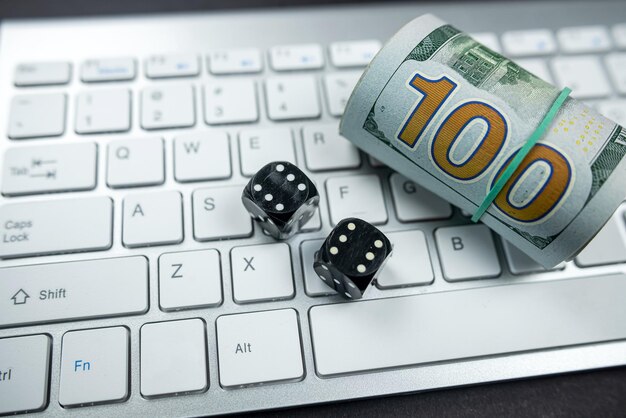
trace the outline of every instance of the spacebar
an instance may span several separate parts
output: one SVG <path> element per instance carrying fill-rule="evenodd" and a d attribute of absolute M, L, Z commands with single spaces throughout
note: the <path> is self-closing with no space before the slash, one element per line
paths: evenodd
<path fill-rule="evenodd" d="M 606 341 L 626 338 L 626 275 L 615 275 L 545 282 L 496 286 L 486 288 L 319 306 L 310 309 L 310 320 L 316 368 L 319 375 L 326 376 L 413 365 Z"/>

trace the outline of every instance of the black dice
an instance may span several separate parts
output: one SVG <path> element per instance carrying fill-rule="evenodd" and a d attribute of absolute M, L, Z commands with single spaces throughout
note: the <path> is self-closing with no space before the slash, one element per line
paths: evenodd
<path fill-rule="evenodd" d="M 289 162 L 278 161 L 267 164 L 256 173 L 244 189 L 242 196 L 242 202 L 254 220 L 259 222 L 264 231 L 277 239 L 287 239 L 298 231 L 314 214 L 319 202 L 319 195 L 313 182 L 297 167 Z"/>
<path fill-rule="evenodd" d="M 313 267 L 319 277 L 339 294 L 348 299 L 359 299 L 370 284 L 375 280 L 384 264 L 392 252 L 392 244 L 382 232 L 367 222 L 357 218 L 347 218 L 338 223 L 315 254 Z"/>

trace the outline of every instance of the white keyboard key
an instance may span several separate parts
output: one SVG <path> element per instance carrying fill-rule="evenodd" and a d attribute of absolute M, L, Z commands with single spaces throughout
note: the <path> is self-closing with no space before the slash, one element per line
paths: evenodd
<path fill-rule="evenodd" d="M 622 23 L 624 24 L 619 24 L 614 26 L 612 30 L 613 39 L 617 47 L 622 49 L 626 49 L 626 23 Z"/>
<path fill-rule="evenodd" d="M 523 274 L 548 271 L 547 269 L 513 245 L 506 241 L 502 240 L 504 251 L 511 273 L 518 275 L 519 274 Z M 562 263 L 553 269 L 563 269 L 566 263 Z"/>
<path fill-rule="evenodd" d="M 304 281 L 306 294 L 310 296 L 316 296 L 327 295 L 336 293 L 336 291 L 324 283 L 317 274 L 313 268 L 314 259 L 314 255 L 321 247 L 325 239 L 320 239 L 318 240 L 309 240 L 301 242 L 300 252 L 302 263 Z"/>
<path fill-rule="evenodd" d="M 380 180 L 377 175 L 359 175 L 329 178 L 326 182 L 326 186 L 332 225 L 336 224 L 346 217 L 357 217 L 373 224 L 383 224 L 387 222 L 388 217 L 383 196 L 381 184 Z"/>
<path fill-rule="evenodd" d="M 180 243 L 183 239 L 182 199 L 180 193 L 176 191 L 162 191 L 149 193 L 135 194 L 126 196 L 123 201 L 123 228 L 122 239 L 124 245 L 131 248 L 152 245 L 162 245 Z"/>
<path fill-rule="evenodd" d="M 118 140 L 109 142 L 108 146 L 107 171 L 107 184 L 113 188 L 144 186 L 162 184 L 165 178 L 164 167 L 164 158 L 163 141 L 159 138 L 138 138 L 129 140 Z"/>
<path fill-rule="evenodd" d="M 222 304 L 222 295 L 220 257 L 219 251 L 212 249 L 205 250 L 169 253 L 164 254 L 159 257 L 159 302 L 161 309 L 168 311 L 175 310 L 201 307 L 216 306 Z"/>
<path fill-rule="evenodd" d="M 318 69 L 323 67 L 324 63 L 324 54 L 321 46 L 317 44 L 303 44 L 301 45 L 293 45 L 277 46 L 270 49 L 270 59 L 272 68 L 276 71 L 284 71 L 299 70 Z"/>
<path fill-rule="evenodd" d="M 91 318 L 137 314 L 146 312 L 148 308 L 148 261 L 144 256 L 129 257 L 21 266 L 0 269 L 0 327 Z"/>
<path fill-rule="evenodd" d="M 129 332 L 127 327 L 119 327 L 102 328 L 67 332 L 63 335 L 62 344 L 60 376 L 59 402 L 63 407 L 97 404 L 108 402 L 124 401 L 129 395 Z"/>
<path fill-rule="evenodd" d="M 261 168 L 268 163 L 272 161 L 286 161 L 295 164 L 296 160 L 291 131 L 287 128 L 262 128 L 264 129 L 242 130 L 239 134 L 239 146 L 241 162 L 241 171 L 244 176 L 252 176 Z"/>
<path fill-rule="evenodd" d="M 209 54 L 208 59 L 208 66 L 211 73 L 215 75 L 240 74 L 257 73 L 263 69 L 263 62 L 261 52 L 255 48 L 245 48 L 241 49 L 232 49 L 215 51 Z"/>
<path fill-rule="evenodd" d="M 191 54 L 179 54 L 175 55 L 154 55 L 148 58 L 145 63 L 145 72 L 147 77 L 155 79 L 162 78 L 188 77 L 198 75 L 200 71 L 200 66 L 198 56 Z"/>
<path fill-rule="evenodd" d="M 435 237 L 445 279 L 451 281 L 490 278 L 500 276 L 501 269 L 491 232 L 487 227 L 481 224 L 468 225 L 438 228 L 435 233 Z"/>
<path fill-rule="evenodd" d="M 407 222 L 449 218 L 452 214 L 452 208 L 449 203 L 403 176 L 397 173 L 393 173 L 390 178 L 390 182 L 393 199 L 397 217 L 402 222 Z"/>
<path fill-rule="evenodd" d="M 10 139 L 21 139 L 52 136 L 59 136 L 63 134 L 65 130 L 66 106 L 66 95 L 62 93 L 46 93 L 44 94 L 35 94 L 15 96 L 12 100 L 9 120 L 8 135 Z"/>
<path fill-rule="evenodd" d="M 40 334 L 22 337 L 6 338 L 0 339 L 0 414 L 10 414 L 25 411 L 33 412 L 43 409 L 47 405 L 50 368 L 49 360 L 50 356 L 51 340 L 49 336 Z"/>
<path fill-rule="evenodd" d="M 84 134 L 114 132 L 125 132 L 130 130 L 131 126 L 131 95 L 129 90 L 125 89 L 120 89 L 116 90 L 97 90 L 80 93 L 77 97 L 77 110 L 75 124 L 75 129 L 77 133 Z"/>
<path fill-rule="evenodd" d="M 340 72 L 328 74 L 324 76 L 324 87 L 330 114 L 338 117 L 342 115 L 349 98 L 362 73 L 359 70 L 354 72 Z"/>
<path fill-rule="evenodd" d="M 562 88 L 566 86 L 572 89 L 572 96 L 579 99 L 596 98 L 603 97 L 609 95 L 612 91 L 601 64 L 600 59 L 596 56 L 576 56 L 574 57 L 559 57 L 552 60 L 552 69 L 558 85 Z"/>
<path fill-rule="evenodd" d="M 623 223 L 624 221 L 619 214 L 615 214 L 593 239 L 578 255 L 575 260 L 578 266 L 585 267 L 626 262 L 626 237 Z"/>
<path fill-rule="evenodd" d="M 554 83 L 548 67 L 546 59 L 534 58 L 527 58 L 525 59 L 520 59 L 516 60 L 516 63 L 523 68 L 535 75 L 541 79 L 550 83 Z"/>
<path fill-rule="evenodd" d="M 266 98 L 268 115 L 270 119 L 278 121 L 282 120 L 305 119 L 318 118 L 321 112 L 317 89 L 316 79 L 313 76 L 303 75 L 301 76 L 293 76 L 271 77 L 266 80 Z"/>
<path fill-rule="evenodd" d="M 207 83 L 204 88 L 204 114 L 205 122 L 210 125 L 253 122 L 258 120 L 258 111 L 255 85 L 252 80 L 219 80 L 213 82 Z"/>
<path fill-rule="evenodd" d="M 612 44 L 608 30 L 602 26 L 585 26 L 583 27 L 570 27 L 560 29 L 557 33 L 557 37 L 562 51 L 570 53 L 595 52 L 601 52 L 609 50 Z"/>
<path fill-rule="evenodd" d="M 619 93 L 626 94 L 626 53 L 614 53 L 606 56 L 605 60 L 607 68 L 612 80 L 614 85 Z"/>
<path fill-rule="evenodd" d="M 212 180 L 229 178 L 231 174 L 230 144 L 228 134 L 221 131 L 207 131 L 200 133 L 194 133 L 177 136 L 174 141 L 174 174 L 177 181 L 182 182 Z"/>
<path fill-rule="evenodd" d="M 553 54 L 557 48 L 556 41 L 551 31 L 544 29 L 537 29 L 535 30 L 530 30 L 510 31 L 503 34 L 502 39 L 502 44 L 507 55 L 514 56 L 541 55 Z"/>
<path fill-rule="evenodd" d="M 53 85 L 61 85 L 69 83 L 71 76 L 71 64 L 68 62 L 35 62 L 31 63 L 24 63 L 16 65 L 14 76 L 14 84 L 19 87 Z"/>
<path fill-rule="evenodd" d="M 4 173 L 2 177 L 2 194 L 9 196 L 14 196 L 50 192 L 58 192 L 88 190 L 95 188 L 96 184 L 97 154 L 97 147 L 95 143 L 89 142 L 80 143 L 26 147 L 16 147 L 7 149 L 4 156 Z"/>
<path fill-rule="evenodd" d="M 135 78 L 136 74 L 136 64 L 134 58 L 107 58 L 105 59 L 93 59 L 85 61 L 81 67 L 81 80 L 84 82 L 97 82 L 120 81 L 131 80 Z"/>
<path fill-rule="evenodd" d="M 298 319 L 298 315 L 294 309 L 277 310 L 220 316 L 216 321 L 218 346 L 219 376 L 222 387 L 240 387 L 248 385 L 272 382 L 301 380 L 304 376 L 304 371 Z"/>
<path fill-rule="evenodd" d="M 289 245 L 282 243 L 270 244 L 236 247 L 231 250 L 231 263 L 233 282 L 233 295 L 235 302 L 241 303 L 291 298 L 294 294 L 294 289 Z"/>
<path fill-rule="evenodd" d="M 141 328 L 140 365 L 141 377 L 140 375 L 141 393 L 145 398 L 163 395 L 176 395 L 194 392 L 201 392 L 207 389 L 209 384 L 207 374 L 206 339 L 205 322 L 195 317 L 194 319 L 146 324 Z"/>
<path fill-rule="evenodd" d="M 492 50 L 492 51 L 500 53 L 502 50 L 497 36 L 493 33 L 486 32 L 484 33 L 471 33 L 470 35 L 473 39 Z"/>
<path fill-rule="evenodd" d="M 141 98 L 141 127 L 146 130 L 157 129 L 164 129 L 190 127 L 195 125 L 195 109 L 194 88 L 190 85 L 164 85 L 157 87 L 150 87 L 142 89 Z"/>
<path fill-rule="evenodd" d="M 626 99 L 615 99 L 613 100 L 602 101 L 597 104 L 597 108 L 600 113 L 608 118 L 621 125 L 626 126 Z"/>
<path fill-rule="evenodd" d="M 376 285 L 382 289 L 419 285 L 426 285 L 432 283 L 434 279 L 430 258 L 425 236 L 423 232 L 418 230 L 408 231 L 390 233 L 386 234 L 393 245 L 393 252 L 384 267 L 380 272 Z"/>
<path fill-rule="evenodd" d="M 313 125 L 307 126 L 302 129 L 302 138 L 307 168 L 312 171 L 317 171 L 358 168 L 361 163 L 359 151 L 351 142 L 339 135 L 337 123 L 321 125 Z"/>
<path fill-rule="evenodd" d="M 233 186 L 209 188 L 195 190 L 192 197 L 193 207 L 193 224 L 194 238 L 199 241 L 204 241 L 229 238 L 248 237 L 253 233 L 252 219 L 241 203 L 241 195 L 243 186 Z"/>
<path fill-rule="evenodd" d="M 109 197 L 92 197 L 30 202 L 13 203 L 0 206 L 0 231 L 2 238 L 0 245 L 0 258 L 21 257 L 59 253 L 104 250 L 110 248 L 112 244 L 112 215 L 113 203 Z"/>
<path fill-rule="evenodd" d="M 377 40 L 366 40 L 364 41 L 355 41 L 335 42 L 330 45 L 329 49 L 331 62 L 332 62 L 334 66 L 341 68 L 350 67 L 364 67 L 371 61 L 381 48 L 381 43 Z"/>

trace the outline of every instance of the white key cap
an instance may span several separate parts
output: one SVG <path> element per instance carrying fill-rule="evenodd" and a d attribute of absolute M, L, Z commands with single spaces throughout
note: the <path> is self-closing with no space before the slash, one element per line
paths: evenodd
<path fill-rule="evenodd" d="M 10 196 L 14 196 L 50 192 L 89 190 L 96 187 L 96 163 L 97 147 L 95 143 L 86 142 L 80 143 L 9 148 L 4 154 L 4 173 L 2 177 L 2 194 Z"/>
<path fill-rule="evenodd" d="M 131 113 L 131 95 L 129 90 L 123 89 L 116 90 L 97 90 L 80 93 L 77 97 L 77 110 L 75 124 L 76 133 L 83 134 L 113 132 L 125 132 L 131 129 L 131 124 L 130 117 Z"/>
<path fill-rule="evenodd" d="M 200 70 L 199 60 L 197 56 L 192 54 L 178 54 L 176 55 L 154 55 L 148 58 L 145 63 L 145 72 L 147 77 L 156 79 L 161 78 L 170 78 L 195 76 L 199 74 Z"/>
<path fill-rule="evenodd" d="M 96 404 L 126 400 L 129 394 L 129 332 L 127 328 L 119 326 L 118 327 L 102 328 L 68 332 L 63 336 L 61 361 L 59 403 L 64 407 Z"/>
<path fill-rule="evenodd" d="M 335 42 L 330 45 L 329 49 L 331 62 L 332 62 L 334 66 L 341 68 L 350 67 L 364 67 L 370 62 L 380 49 L 382 45 L 379 40 L 366 40 L 364 41 L 355 41 Z"/>
<path fill-rule="evenodd" d="M 241 162 L 241 171 L 244 176 L 252 176 L 261 168 L 268 163 L 272 161 L 286 161 L 295 164 L 296 160 L 291 131 L 287 128 L 263 128 L 265 129 L 244 130 L 239 133 L 239 146 Z"/>
<path fill-rule="evenodd" d="M 164 167 L 164 158 L 163 141 L 159 138 L 140 138 L 128 140 L 118 140 L 109 142 L 108 147 L 107 185 L 114 188 L 157 185 L 163 183 L 165 178 Z"/>
<path fill-rule="evenodd" d="M 222 302 L 220 255 L 218 251 L 213 249 L 206 250 L 170 253 L 163 254 L 159 258 L 159 303 L 161 308 L 166 311 L 211 306 L 219 306 Z"/>
<path fill-rule="evenodd" d="M 339 135 L 337 124 L 334 123 L 330 124 L 305 126 L 302 130 L 302 138 L 307 168 L 312 171 L 318 171 L 342 169 L 357 168 L 360 166 L 361 162 L 359 151 L 352 143 Z"/>
<path fill-rule="evenodd" d="M 34 62 L 28 63 L 18 64 L 15 69 L 14 78 L 14 84 L 19 87 L 32 86 L 55 85 L 61 85 L 69 83 L 71 76 L 71 64 L 68 62 Z"/>
<path fill-rule="evenodd" d="M 523 274 L 548 271 L 547 269 L 513 245 L 506 241 L 502 240 L 504 251 L 511 273 L 516 274 Z M 564 269 L 565 263 L 562 263 L 553 269 Z"/>
<path fill-rule="evenodd" d="M 500 276 L 501 269 L 491 232 L 487 227 L 481 224 L 438 228 L 435 233 L 435 237 L 445 279 L 449 281 L 490 278 Z"/>
<path fill-rule="evenodd" d="M 242 186 L 229 186 L 225 187 L 208 188 L 195 190 L 192 197 L 193 207 L 193 222 L 194 238 L 199 241 L 204 241 L 227 238 L 248 237 L 253 233 L 252 219 L 241 203 Z"/>
<path fill-rule="evenodd" d="M 424 285 L 432 283 L 434 279 L 430 258 L 425 236 L 423 232 L 418 230 L 406 231 L 386 234 L 393 245 L 393 251 L 391 256 L 380 273 L 376 283 L 377 287 L 384 289 L 417 285 Z"/>
<path fill-rule="evenodd" d="M 300 252 L 302 263 L 304 281 L 306 294 L 310 296 L 314 296 L 327 295 L 337 293 L 334 289 L 325 284 L 323 280 L 317 274 L 313 268 L 314 256 L 315 252 L 320 249 L 325 239 L 320 239 L 318 240 L 309 240 L 301 242 Z"/>
<path fill-rule="evenodd" d="M 14 203 L 0 206 L 0 233 L 2 237 L 0 244 L 0 258 L 20 257 L 58 253 L 103 250 L 110 248 L 112 244 L 112 200 L 107 197 L 93 197 L 91 198 L 81 198 Z"/>
<path fill-rule="evenodd" d="M 390 178 L 390 183 L 396 214 L 399 220 L 403 222 L 407 222 L 449 218 L 452 214 L 452 208 L 449 203 L 403 176 L 397 173 L 393 173 Z"/>
<path fill-rule="evenodd" d="M 204 114 L 205 122 L 210 125 L 237 123 L 253 122 L 258 120 L 258 112 L 255 85 L 252 80 L 218 80 L 218 81 L 207 83 L 204 88 Z"/>
<path fill-rule="evenodd" d="M 277 46 L 270 49 L 270 59 L 272 68 L 276 71 L 285 71 L 298 70 L 317 69 L 322 68 L 324 64 L 324 54 L 321 46 L 317 44 L 303 44 L 301 45 L 293 45 Z"/>
<path fill-rule="evenodd" d="M 613 39 L 617 47 L 622 49 L 626 49 L 626 23 L 622 23 L 624 24 L 615 25 L 612 30 Z"/>
<path fill-rule="evenodd" d="M 135 78 L 136 74 L 136 64 L 134 58 L 107 58 L 105 59 L 92 59 L 84 62 L 81 67 L 81 80 L 84 82 L 96 82 L 119 81 L 131 80 Z"/>
<path fill-rule="evenodd" d="M 176 180 L 180 182 L 212 180 L 229 178 L 231 175 L 231 169 L 230 146 L 228 133 L 220 131 L 207 131 L 207 132 L 187 134 L 176 137 L 174 141 L 174 173 Z"/>
<path fill-rule="evenodd" d="M 348 100 L 362 73 L 359 70 L 354 72 L 341 72 L 328 74 L 324 76 L 324 85 L 329 111 L 331 115 L 338 117 L 342 115 Z"/>
<path fill-rule="evenodd" d="M 609 95 L 612 90 L 602 67 L 600 60 L 597 56 L 577 56 L 573 57 L 559 57 L 552 60 L 552 69 L 558 84 L 561 88 L 566 86 L 572 89 L 572 96 L 581 99 L 603 97 Z"/>
<path fill-rule="evenodd" d="M 215 75 L 238 74 L 259 73 L 263 68 L 263 62 L 261 52 L 255 48 L 244 48 L 242 49 L 233 49 L 213 51 L 208 57 L 208 67 L 211 73 Z"/>
<path fill-rule="evenodd" d="M 611 47 L 611 40 L 608 30 L 602 26 L 585 26 L 583 27 L 570 27 L 561 29 L 557 32 L 557 36 L 561 49 L 565 52 L 573 53 L 590 52 L 600 52 L 609 50 Z"/>
<path fill-rule="evenodd" d="M 253 384 L 282 381 L 294 381 L 302 379 L 304 375 L 298 316 L 295 310 L 291 309 L 278 310 L 221 316 L 216 320 L 220 384 L 224 387 L 239 387 Z"/>
<path fill-rule="evenodd" d="M 159 192 L 136 194 L 126 196 L 123 201 L 123 244 L 129 248 L 151 245 L 162 245 L 180 243 L 183 239 L 182 199 L 180 193 L 176 191 Z"/>
<path fill-rule="evenodd" d="M 377 175 L 357 175 L 353 176 L 336 177 L 326 180 L 326 186 L 331 218 L 333 225 L 348 217 L 357 217 L 373 224 L 382 224 L 386 223 L 388 218 L 383 196 L 381 184 L 380 180 Z"/>
<path fill-rule="evenodd" d="M 235 302 L 240 303 L 291 298 L 294 294 L 294 290 L 289 245 L 282 243 L 236 247 L 231 250 L 231 263 L 233 282 L 233 295 Z"/>
<path fill-rule="evenodd" d="M 11 107 L 8 131 L 9 138 L 16 139 L 20 139 L 62 135 L 65 129 L 66 107 L 66 95 L 61 93 L 48 93 L 44 94 L 35 94 L 14 96 L 11 102 Z"/>
<path fill-rule="evenodd" d="M 33 412 L 43 409 L 47 405 L 50 363 L 49 365 L 51 341 L 50 337 L 46 335 L 32 335 L 28 336 L 0 339 L 0 388 L 0 414 L 8 414 L 26 411 Z"/>
<path fill-rule="evenodd" d="M 498 37 L 493 33 L 484 32 L 486 33 L 471 33 L 470 36 L 475 40 L 485 46 L 491 49 L 492 51 L 500 53 L 502 51 L 498 39 Z"/>
<path fill-rule="evenodd" d="M 503 34 L 502 39 L 502 43 L 506 54 L 512 56 L 545 55 L 555 53 L 557 46 L 556 41 L 551 31 L 544 29 L 531 30 L 510 31 Z"/>
<path fill-rule="evenodd" d="M 285 76 L 281 77 L 271 77 L 266 80 L 266 99 L 268 115 L 271 120 L 282 120 L 303 119 L 318 118 L 321 113 L 317 90 L 316 79 L 312 76 Z"/>
<path fill-rule="evenodd" d="M 157 129 L 164 129 L 190 127 L 195 125 L 195 109 L 194 88 L 190 85 L 163 85 L 158 87 L 152 87 L 144 88 L 141 93 L 141 127 L 146 130 Z"/>
<path fill-rule="evenodd" d="M 5 268 L 0 269 L 0 327 L 38 323 L 135 314 L 147 312 L 148 306 L 148 263 L 146 257 L 136 256 L 130 257 L 31 265 Z"/>
<path fill-rule="evenodd" d="M 605 61 L 614 86 L 616 87 L 617 91 L 623 94 L 626 94 L 626 53 L 614 53 L 606 56 Z"/>
<path fill-rule="evenodd" d="M 608 118 L 621 125 L 626 127 L 626 100 L 622 99 L 616 99 L 612 100 L 604 101 L 598 103 L 597 108 L 600 113 Z"/>
<path fill-rule="evenodd" d="M 624 221 L 619 214 L 615 214 L 593 239 L 578 255 L 575 260 L 578 266 L 585 267 L 626 262 L 626 237 L 623 223 Z"/>
<path fill-rule="evenodd" d="M 545 59 L 533 58 L 529 58 L 525 59 L 519 59 L 515 62 L 520 66 L 543 80 L 548 82 L 553 83 L 552 77 L 548 68 L 547 62 Z"/>
<path fill-rule="evenodd" d="M 549 281 L 427 294 L 312 307 L 309 312 L 315 366 L 318 374 L 324 376 L 384 369 L 478 357 L 487 358 L 494 355 L 616 340 L 626 338 L 626 322 L 615 319 L 626 317 L 626 305 L 620 296 L 626 293 L 626 279 L 622 274 L 557 281 Z M 354 347 L 358 341 L 359 356 L 350 347 Z M 602 326 L 580 326 L 581 324 L 602 324 Z"/>
<path fill-rule="evenodd" d="M 140 367 L 141 373 L 140 381 L 141 385 L 141 394 L 145 397 L 152 397 L 162 395 L 175 395 L 193 392 L 201 392 L 207 389 L 209 384 L 207 375 L 206 338 L 205 324 L 201 319 L 195 318 L 194 319 L 146 324 L 141 329 L 141 363 Z"/>

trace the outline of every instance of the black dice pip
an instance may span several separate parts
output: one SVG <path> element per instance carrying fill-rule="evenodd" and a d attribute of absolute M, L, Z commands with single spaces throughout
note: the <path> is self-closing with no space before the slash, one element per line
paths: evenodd
<path fill-rule="evenodd" d="M 265 232 L 277 239 L 286 239 L 294 234 L 313 216 L 319 203 L 319 195 L 313 182 L 297 167 L 289 162 L 278 161 L 267 164 L 256 173 L 245 187 L 242 196 L 243 203 L 250 214 L 261 226 Z"/>
<path fill-rule="evenodd" d="M 328 285 L 344 297 L 350 299 L 359 299 L 370 284 L 375 280 L 392 251 L 392 245 L 388 238 L 378 229 L 365 221 L 357 218 L 347 218 L 338 223 L 315 254 L 313 267 L 320 278 Z"/>

